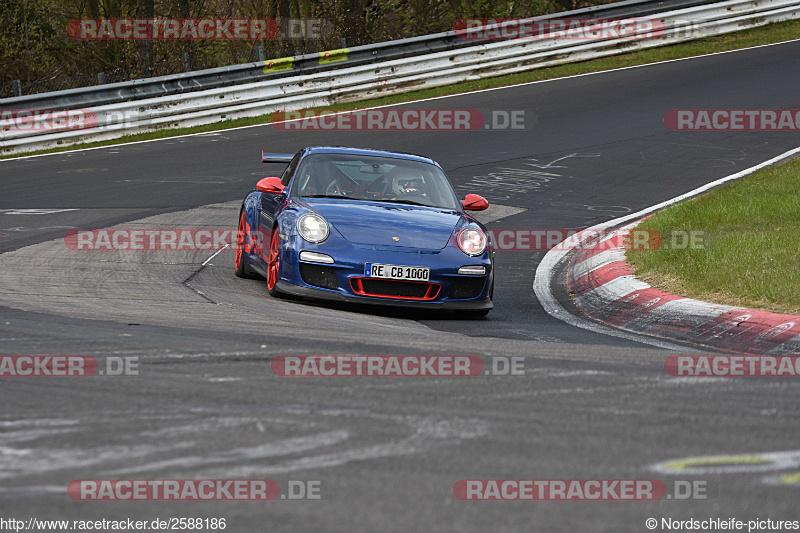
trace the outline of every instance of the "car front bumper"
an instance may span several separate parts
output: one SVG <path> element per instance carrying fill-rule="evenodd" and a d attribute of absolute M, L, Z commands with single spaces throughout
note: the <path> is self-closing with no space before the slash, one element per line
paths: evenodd
<path fill-rule="evenodd" d="M 280 280 L 277 284 L 277 289 L 281 292 L 295 296 L 348 303 L 409 308 L 422 308 L 461 311 L 476 310 L 490 310 L 494 307 L 491 299 L 479 300 L 454 300 L 434 301 L 408 300 L 402 299 L 347 295 L 337 291 L 296 285 Z"/>

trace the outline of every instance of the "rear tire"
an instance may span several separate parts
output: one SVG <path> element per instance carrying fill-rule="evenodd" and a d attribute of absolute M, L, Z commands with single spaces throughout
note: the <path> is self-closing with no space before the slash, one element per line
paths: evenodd
<path fill-rule="evenodd" d="M 245 240 L 250 240 L 246 230 L 246 221 L 244 209 L 243 209 L 240 214 L 239 224 L 235 246 L 235 275 L 238 277 L 248 279 L 255 279 L 260 277 L 252 271 L 245 261 L 244 254 L 244 248 Z"/>

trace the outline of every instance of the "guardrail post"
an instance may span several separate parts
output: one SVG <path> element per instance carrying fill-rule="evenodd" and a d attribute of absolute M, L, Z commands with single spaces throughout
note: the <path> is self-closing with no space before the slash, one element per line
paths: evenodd
<path fill-rule="evenodd" d="M 263 45 L 259 44 L 257 45 L 256 46 L 257 58 L 259 62 L 261 62 L 265 61 L 264 51 L 263 49 Z"/>
<path fill-rule="evenodd" d="M 106 73 L 104 72 L 98 72 L 97 75 L 98 84 L 104 84 L 106 81 Z"/>
<path fill-rule="evenodd" d="M 346 39 L 342 37 L 340 37 L 339 40 L 339 48 L 342 49 L 347 48 L 346 41 Z"/>
<path fill-rule="evenodd" d="M 186 50 L 182 53 L 184 72 L 188 72 L 191 71 L 191 66 L 189 54 Z"/>
<path fill-rule="evenodd" d="M 13 80 L 12 83 L 13 89 L 15 96 L 19 97 L 22 96 L 22 91 L 21 84 L 20 80 Z"/>

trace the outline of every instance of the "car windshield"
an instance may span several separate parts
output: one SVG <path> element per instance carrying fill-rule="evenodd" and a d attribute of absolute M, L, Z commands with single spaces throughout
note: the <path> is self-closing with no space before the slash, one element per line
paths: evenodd
<path fill-rule="evenodd" d="M 291 195 L 302 197 L 327 197 L 400 203 L 460 210 L 460 204 L 448 180 L 440 168 L 428 163 L 388 157 L 345 154 L 311 154 L 303 159 L 294 178 Z"/>

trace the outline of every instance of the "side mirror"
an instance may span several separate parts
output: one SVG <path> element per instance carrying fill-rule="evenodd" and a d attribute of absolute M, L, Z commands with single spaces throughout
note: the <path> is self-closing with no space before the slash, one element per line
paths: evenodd
<path fill-rule="evenodd" d="M 486 199 L 481 196 L 474 194 L 467 194 L 464 199 L 462 203 L 464 210 L 478 211 L 487 209 L 489 207 L 489 203 Z"/>
<path fill-rule="evenodd" d="M 278 194 L 283 193 L 284 187 L 280 178 L 276 177 L 267 177 L 262 179 L 257 182 L 256 189 L 261 192 L 273 194 Z"/>

